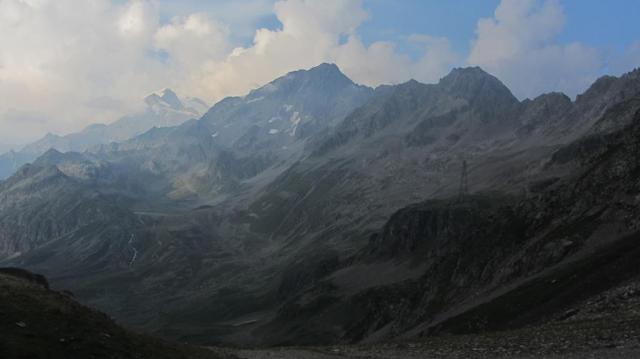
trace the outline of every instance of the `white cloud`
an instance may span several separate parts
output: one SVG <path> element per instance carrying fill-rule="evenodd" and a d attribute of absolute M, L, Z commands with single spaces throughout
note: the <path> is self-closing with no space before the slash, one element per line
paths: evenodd
<path fill-rule="evenodd" d="M 229 28 L 233 30 L 230 34 L 233 39 L 239 39 L 243 41 L 251 40 L 255 32 L 256 24 L 273 15 L 273 7 L 276 0 L 219 0 L 213 1 L 191 0 L 158 0 L 161 17 L 169 18 L 178 17 L 186 17 L 194 13 L 206 13 L 213 17 L 216 21 L 226 24 Z"/>
<path fill-rule="evenodd" d="M 148 0 L 0 0 L 0 142 L 16 143 L 36 139 L 46 132 L 65 133 L 77 130 L 91 123 L 111 121 L 138 108 L 144 95 L 160 88 L 171 87 L 184 96 L 196 96 L 212 102 L 230 95 L 241 95 L 289 71 L 311 67 L 323 62 L 334 62 L 356 82 L 374 86 L 383 83 L 399 83 L 413 78 L 425 82 L 434 82 L 460 62 L 447 39 L 423 34 L 410 35 L 405 41 L 422 55 L 412 57 L 399 51 L 395 42 L 381 41 L 365 44 L 358 33 L 358 28 L 373 15 L 367 12 L 361 0 L 230 0 L 212 2 Z M 543 92 L 560 90 L 572 95 L 582 91 L 606 68 L 615 75 L 640 66 L 640 42 L 631 45 L 624 53 L 610 56 L 608 65 L 602 52 L 581 43 L 558 44 L 558 38 L 565 25 L 565 16 L 558 0 L 502 0 L 492 17 L 479 20 L 470 53 L 464 62 L 481 66 L 504 81 L 518 97 L 533 97 Z M 282 24 L 281 28 L 254 30 L 257 20 L 274 15 Z M 248 28 L 253 30 L 253 39 L 247 46 Z"/>
<path fill-rule="evenodd" d="M 9 15 L 0 19 L 0 42 L 2 46 L 0 57 L 0 114 L 13 109 L 18 112 L 41 113 L 43 118 L 48 119 L 39 131 L 30 131 L 31 138 L 49 130 L 62 132 L 76 129 L 88 123 L 109 119 L 129 108 L 115 108 L 110 111 L 97 112 L 82 105 L 94 98 L 107 97 L 126 99 L 125 103 L 132 104 L 131 97 L 139 97 L 141 88 L 150 82 L 154 68 L 146 60 L 146 46 L 158 22 L 150 3 L 132 2 L 124 6 L 114 6 L 108 0 L 86 1 L 61 0 L 51 1 L 44 0 L 34 1 L 0 0 L 0 13 Z M 12 135 L 3 131 L 3 136 Z M 2 118 L 4 124 L 9 120 Z"/>
<path fill-rule="evenodd" d="M 417 46 L 421 46 L 424 50 L 424 54 L 418 63 L 414 64 L 415 79 L 426 82 L 435 82 L 443 75 L 448 72 L 453 64 L 457 64 L 459 60 L 457 55 L 452 51 L 450 41 L 445 38 L 419 34 L 415 34 L 410 36 L 409 40 Z"/>
<path fill-rule="evenodd" d="M 168 56 L 164 68 L 164 72 L 159 76 L 166 82 L 166 86 L 172 87 L 181 94 L 197 95 L 206 98 L 212 97 L 207 93 L 207 89 L 202 80 L 202 70 L 208 68 L 216 68 L 215 63 L 224 60 L 231 49 L 231 46 L 228 41 L 229 31 L 225 26 L 217 22 L 204 13 L 197 13 L 184 17 L 175 17 L 167 24 L 157 29 L 154 39 L 154 48 L 165 52 Z"/>
<path fill-rule="evenodd" d="M 46 124 L 50 119 L 45 116 L 47 115 L 40 113 L 34 113 L 26 111 L 20 111 L 13 109 L 9 109 L 2 112 L 0 112 L 0 143 L 4 145 L 13 144 L 19 144 L 32 139 L 29 134 L 33 132 L 39 132 Z"/>
<path fill-rule="evenodd" d="M 183 17 L 177 17 L 172 19 L 171 23 L 160 27 L 155 34 L 155 46 L 172 54 L 171 60 L 179 63 L 185 66 L 197 66 L 206 61 L 217 61 L 222 59 L 226 53 L 229 47 L 227 43 L 228 29 L 209 18 L 208 14 L 198 13 Z"/>
<path fill-rule="evenodd" d="M 209 69 L 210 70 L 204 77 L 209 86 L 209 93 L 218 99 L 229 94 L 239 95 L 258 85 L 263 84 L 287 72 L 302 68 L 308 68 L 323 62 L 334 62 L 353 80 L 362 84 L 373 85 L 406 81 L 413 77 L 425 81 L 435 81 L 447 72 L 456 58 L 446 39 L 425 37 L 420 43 L 425 53 L 424 57 L 416 61 L 406 55 L 398 53 L 393 43 L 387 42 L 375 42 L 366 47 L 355 31 L 370 15 L 363 8 L 361 0 L 326 0 L 322 1 L 302 0 L 278 1 L 275 6 L 275 13 L 283 27 L 279 30 L 260 29 L 256 32 L 252 46 L 245 48 L 236 48 L 226 60 Z M 340 41 L 346 37 L 346 41 Z"/>
<path fill-rule="evenodd" d="M 473 44 L 467 62 L 472 65 L 479 65 L 505 82 L 519 98 L 534 97 L 542 92 L 553 91 L 562 91 L 572 96 L 582 91 L 598 77 L 604 66 L 604 56 L 597 50 L 577 42 L 564 45 L 557 44 L 557 37 L 564 28 L 565 18 L 562 8 L 557 0 L 547 0 L 543 2 L 536 0 L 502 0 L 495 13 L 493 18 L 480 19 L 477 25 L 477 37 Z"/>
<path fill-rule="evenodd" d="M 217 99 L 230 94 L 239 95 L 254 87 L 265 83 L 289 71 L 302 68 L 308 68 L 326 61 L 331 62 L 337 49 L 341 48 L 340 41 L 341 36 L 353 34 L 355 29 L 368 15 L 362 8 L 360 1 L 329 0 L 325 1 L 292 0 L 275 3 L 274 11 L 282 25 L 282 30 L 260 29 L 256 31 L 253 44 L 246 48 L 236 48 L 225 61 L 211 67 L 205 77 L 211 94 Z"/>
<path fill-rule="evenodd" d="M 323 62 L 335 62 L 355 81 L 370 85 L 405 81 L 413 77 L 425 81 L 435 81 L 446 72 L 455 58 L 446 39 L 417 35 L 410 40 L 422 48 L 424 56 L 416 60 L 399 53 L 392 42 L 378 42 L 365 46 L 355 30 L 371 16 L 365 11 L 361 0 L 284 0 L 275 2 L 271 10 L 282 24 L 281 30 L 258 29 L 250 46 L 233 48 L 234 30 L 217 20 L 226 17 L 216 12 L 180 14 L 165 22 L 160 21 L 166 3 L 149 0 L 132 0 L 116 3 L 110 0 L 77 1 L 73 0 L 0 0 L 0 136 L 2 143 L 18 137 L 22 141 L 35 139 L 46 132 L 65 133 L 77 130 L 91 123 L 110 121 L 137 108 L 143 95 L 159 88 L 171 87 L 184 96 L 198 96 L 210 101 L 218 100 L 226 96 L 242 94 L 289 71 L 311 67 Z M 264 14 L 266 6 L 271 6 L 271 0 L 250 0 L 249 16 L 253 19 Z M 222 2 L 219 11 L 229 10 L 232 23 L 241 23 L 236 2 Z M 37 126 L 30 119 L 39 116 L 43 119 Z M 30 116 L 14 116 L 23 112 Z"/>
<path fill-rule="evenodd" d="M 224 51 L 226 45 L 223 27 L 203 15 L 197 14 L 161 26 L 156 6 L 153 2 L 133 0 L 121 5 L 115 5 L 109 0 L 80 1 L 70 0 L 0 0 L 0 90 L 0 141 L 9 141 L 13 136 L 23 141 L 32 140 L 47 132 L 65 133 L 77 130 L 91 123 L 111 121 L 141 106 L 143 95 L 159 88 L 171 85 L 183 90 L 192 75 L 188 67 L 199 68 L 205 59 L 211 57 L 215 61 L 216 51 Z M 7 116 L 16 113 L 29 113 L 31 118 L 39 114 L 44 120 L 38 127 L 23 122 L 24 116 Z M 171 61 L 165 61 L 155 54 L 163 50 Z M 115 106 L 109 107 L 94 105 L 106 100 Z"/>

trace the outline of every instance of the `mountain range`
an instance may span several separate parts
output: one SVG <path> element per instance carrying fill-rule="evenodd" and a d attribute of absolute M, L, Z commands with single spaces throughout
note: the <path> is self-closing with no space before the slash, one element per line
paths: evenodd
<path fill-rule="evenodd" d="M 192 343 L 248 345 L 367 343 L 451 333 L 460 334 L 512 329 L 558 321 L 594 320 L 590 300 L 640 281 L 640 272 L 636 265 L 640 189 L 637 182 L 640 126 L 640 69 L 618 77 L 604 76 L 574 100 L 558 92 L 519 101 L 500 80 L 477 67 L 455 69 L 436 84 L 409 82 L 372 88 L 355 84 L 330 63 L 309 69 L 292 72 L 242 97 L 226 98 L 195 119 L 79 148 L 50 149 L 0 183 L 0 264 L 24 267 L 47 275 L 54 287 L 70 289 L 84 303 L 109 313 L 122 323 L 145 332 Z M 628 320 L 636 320 L 634 294 L 618 303 L 617 311 L 601 311 L 612 317 L 624 312 Z M 167 93 L 147 99 L 152 109 Z M 171 95 L 161 103 L 176 106 Z"/>
<path fill-rule="evenodd" d="M 151 94 L 144 99 L 145 107 L 143 111 L 132 115 L 125 116 L 110 124 L 97 124 L 91 125 L 79 132 L 61 136 L 49 133 L 39 140 L 24 146 L 16 151 L 12 149 L 0 155 L 0 180 L 12 175 L 20 166 L 33 161 L 50 149 L 54 149 L 63 152 L 84 152 L 98 145 L 124 141 L 141 134 L 154 127 L 166 127 L 178 125 L 189 119 L 200 117 L 208 109 L 208 105 L 202 100 L 195 98 L 180 99 L 171 89 L 164 89 L 160 92 Z"/>

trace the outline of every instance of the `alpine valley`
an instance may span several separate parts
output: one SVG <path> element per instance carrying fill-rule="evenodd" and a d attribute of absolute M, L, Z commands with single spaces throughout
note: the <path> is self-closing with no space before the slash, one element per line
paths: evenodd
<path fill-rule="evenodd" d="M 618 77 L 604 76 L 574 100 L 559 92 L 519 101 L 500 80 L 477 67 L 455 69 L 435 84 L 413 82 L 371 88 L 354 83 L 331 63 L 312 68 L 289 73 L 243 96 L 223 99 L 205 112 L 181 100 L 170 90 L 148 97 L 146 113 L 65 137 L 49 136 L 36 144 L 0 157 L 0 165 L 17 158 L 22 165 L 0 182 L 0 266 L 24 268 L 45 275 L 53 288 L 70 290 L 80 302 L 109 314 L 120 324 L 151 335 L 208 346 L 338 345 L 449 338 L 443 334 L 476 335 L 498 332 L 539 331 L 569 343 L 588 342 L 592 350 L 640 344 L 640 265 L 640 69 Z"/>

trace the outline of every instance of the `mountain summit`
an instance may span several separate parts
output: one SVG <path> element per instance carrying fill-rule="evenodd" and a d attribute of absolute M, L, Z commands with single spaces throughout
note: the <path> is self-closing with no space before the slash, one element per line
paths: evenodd
<path fill-rule="evenodd" d="M 366 102 L 373 93 L 373 89 L 356 84 L 343 74 L 336 65 L 325 63 L 307 70 L 294 71 L 282 76 L 242 97 L 227 98 L 214 106 L 201 120 L 211 128 L 212 135 L 220 145 L 244 151 L 253 151 L 261 149 L 293 151 L 302 144 L 301 140 L 336 125 L 349 113 Z"/>
<path fill-rule="evenodd" d="M 361 92 L 370 92 L 371 90 L 364 86 L 357 85 L 343 73 L 340 70 L 336 64 L 324 63 L 306 70 L 299 70 L 291 72 L 273 81 L 262 87 L 250 92 L 247 99 L 255 99 L 261 96 L 276 96 L 280 98 L 302 99 L 312 95 L 323 104 L 333 98 L 339 93 L 352 89 L 358 90 Z M 307 101 L 307 105 L 312 104 Z"/>
<path fill-rule="evenodd" d="M 449 93 L 466 99 L 475 104 L 483 103 L 489 106 L 498 102 L 505 105 L 511 105 L 517 103 L 518 101 L 508 88 L 497 78 L 478 67 L 469 67 L 465 68 L 455 68 L 447 75 L 440 80 L 439 86 Z"/>
<path fill-rule="evenodd" d="M 159 92 L 148 95 L 144 100 L 147 105 L 151 108 L 155 108 L 160 107 L 169 108 L 176 111 L 183 111 L 186 109 L 184 104 L 178 97 L 175 92 L 168 88 L 165 88 Z"/>
<path fill-rule="evenodd" d="M 144 100 L 147 105 L 151 107 L 158 106 L 167 106 L 175 110 L 183 110 L 184 106 L 176 94 L 170 89 L 166 88 L 161 91 L 157 93 L 153 93 L 147 96 Z"/>

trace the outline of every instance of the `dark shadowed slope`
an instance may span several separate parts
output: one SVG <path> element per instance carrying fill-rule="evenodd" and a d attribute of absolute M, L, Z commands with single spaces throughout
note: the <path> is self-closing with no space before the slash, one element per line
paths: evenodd
<path fill-rule="evenodd" d="M 380 232 L 373 235 L 368 245 L 358 254 L 332 270 L 316 272 L 298 287 L 289 285 L 290 291 L 299 293 L 282 306 L 275 321 L 263 328 L 262 336 L 282 343 L 375 341 L 447 333 L 473 333 L 510 329 L 571 317 L 585 310 L 584 303 L 627 281 L 636 281 L 640 274 L 637 258 L 640 253 L 640 189 L 637 179 L 640 168 L 640 112 L 623 130 L 586 137 L 556 151 L 546 166 L 548 170 L 573 163 L 574 171 L 563 178 L 536 184 L 528 195 L 506 195 L 494 193 L 470 196 L 463 199 L 432 200 L 404 208 L 393 215 Z M 631 328 L 639 324 L 633 307 L 618 316 L 616 320 L 632 320 Z M 313 270 L 313 261 L 298 265 L 295 270 Z M 620 309 L 613 304 L 600 308 L 605 314 Z"/>
<path fill-rule="evenodd" d="M 213 354 L 210 350 L 171 343 L 132 333 L 118 326 L 106 315 L 78 304 L 69 293 L 53 291 L 48 289 L 45 281 L 28 272 L 14 269 L 0 268 L 0 357 L 9 359 L 34 358 L 64 359 L 69 358 L 111 358 L 115 359 L 136 358 L 142 359 L 177 358 L 191 359 L 200 358 L 221 358 L 226 356 Z"/>

